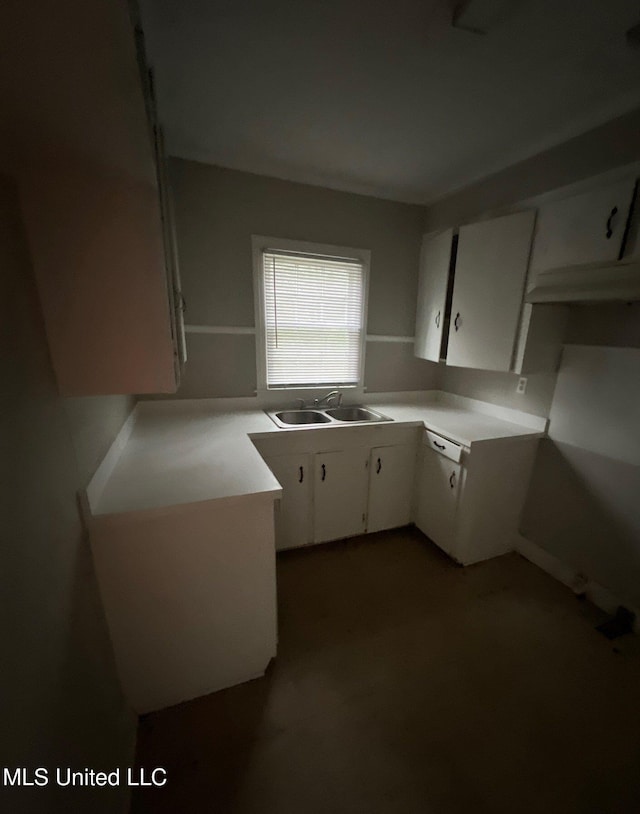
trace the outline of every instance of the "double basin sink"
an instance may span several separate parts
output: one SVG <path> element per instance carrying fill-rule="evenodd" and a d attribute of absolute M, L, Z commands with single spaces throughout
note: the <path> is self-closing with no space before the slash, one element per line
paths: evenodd
<path fill-rule="evenodd" d="M 285 410 L 267 413 L 277 426 L 283 428 L 304 425 L 318 425 L 352 423 L 366 423 L 390 421 L 393 420 L 365 406 L 343 406 L 339 407 L 321 409 L 315 408 L 304 408 L 292 410 Z"/>

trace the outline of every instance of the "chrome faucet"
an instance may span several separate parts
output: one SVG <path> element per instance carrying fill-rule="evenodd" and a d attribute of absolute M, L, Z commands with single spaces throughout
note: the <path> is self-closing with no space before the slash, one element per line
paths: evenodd
<path fill-rule="evenodd" d="M 332 399 L 334 400 L 334 406 L 340 406 L 342 399 L 342 394 L 339 390 L 335 390 L 330 392 L 321 398 L 318 399 L 314 399 L 313 406 L 315 407 L 319 407 L 324 405 L 329 406 Z"/>

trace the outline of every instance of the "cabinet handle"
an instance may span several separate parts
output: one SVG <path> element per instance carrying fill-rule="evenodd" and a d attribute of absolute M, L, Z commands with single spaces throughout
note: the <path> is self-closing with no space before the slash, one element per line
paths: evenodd
<path fill-rule="evenodd" d="M 377 460 L 377 464 L 376 473 L 379 474 L 381 470 L 382 466 L 381 460 L 379 457 Z"/>
<path fill-rule="evenodd" d="M 444 445 L 439 444 L 438 442 L 434 440 L 433 443 L 437 448 L 441 450 L 445 450 L 446 446 Z"/>
<path fill-rule="evenodd" d="M 322 475 L 321 480 L 324 481 L 325 481 L 326 475 L 326 469 L 325 464 L 323 464 L 321 465 Z"/>
<path fill-rule="evenodd" d="M 302 483 L 304 478 L 304 473 L 303 466 L 300 466 L 299 469 L 299 483 Z"/>
<path fill-rule="evenodd" d="M 617 206 L 614 206 L 611 211 L 607 220 L 606 227 L 606 238 L 609 239 L 613 236 L 613 219 L 618 212 Z"/>
<path fill-rule="evenodd" d="M 455 486 L 455 471 L 451 473 L 449 480 L 450 487 L 452 490 Z"/>
<path fill-rule="evenodd" d="M 435 318 L 435 321 L 436 327 L 439 327 L 440 323 L 440 317 L 441 313 L 440 310 L 439 310 Z"/>
<path fill-rule="evenodd" d="M 459 326 L 460 320 L 460 313 L 458 312 L 454 320 L 454 326 L 456 333 L 459 329 L 460 325 Z"/>

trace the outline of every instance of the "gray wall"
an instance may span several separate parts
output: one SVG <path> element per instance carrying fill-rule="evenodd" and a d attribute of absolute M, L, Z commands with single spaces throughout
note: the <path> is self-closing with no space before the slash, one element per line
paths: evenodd
<path fill-rule="evenodd" d="M 532 198 L 638 161 L 640 157 L 640 109 L 486 178 L 427 207 L 424 224 L 425 232 L 469 222 L 490 213 L 501 213 L 517 207 Z M 549 415 L 555 382 L 555 374 L 541 374 L 529 377 L 526 394 L 521 396 L 516 393 L 518 374 L 487 372 L 447 367 L 443 371 L 442 389 L 465 396 L 476 398 L 543 416 Z M 616 319 L 612 312 L 571 313 L 569 336 L 589 335 L 592 320 L 599 320 L 601 335 L 609 337 L 616 331 Z M 633 333 L 633 328 L 626 328 L 626 334 Z M 630 324 L 629 317 L 625 315 L 625 324 Z"/>
<path fill-rule="evenodd" d="M 248 327 L 254 326 L 254 312 L 251 234 L 255 234 L 370 249 L 372 253 L 367 331 L 371 334 L 414 336 L 418 262 L 424 214 L 421 207 L 269 178 L 180 159 L 170 159 L 170 174 L 176 213 L 177 238 L 184 295 L 187 303 L 186 321 L 189 325 Z M 183 397 L 232 396 L 252 395 L 256 387 L 255 341 L 252 335 L 188 334 L 189 358 L 179 395 Z M 365 386 L 370 390 L 422 390 L 437 386 L 438 366 L 414 358 L 412 345 L 397 343 L 367 343 Z"/>
<path fill-rule="evenodd" d="M 621 602 L 635 608 L 640 608 L 640 514 L 637 503 L 640 492 L 640 462 L 630 463 L 558 440 L 544 439 L 540 444 L 520 527 L 523 536 L 545 549 L 579 573 L 607 588 Z"/>
<path fill-rule="evenodd" d="M 613 347 L 602 341 L 601 324 L 612 308 L 605 305 L 599 318 L 593 314 L 600 342 L 565 346 L 550 416 L 549 438 L 541 441 L 521 525 L 523 535 L 552 553 L 575 570 L 611 590 L 618 600 L 636 608 L 640 608 L 640 439 L 638 420 L 640 413 L 640 347 Z"/>
<path fill-rule="evenodd" d="M 79 480 L 82 486 L 86 486 L 109 449 L 115 437 L 135 405 L 135 396 L 114 396 L 90 397 L 77 397 L 64 399 L 62 403 L 67 416 L 78 469 Z"/>
<path fill-rule="evenodd" d="M 79 519 L 76 494 L 85 484 L 131 406 L 130 398 L 65 400 L 57 395 L 39 306 L 18 211 L 17 194 L 11 181 L 0 175 L 0 256 L 7 313 L 2 322 L 7 334 L 2 339 L 3 354 L 2 439 L 3 483 L 1 577 L 3 665 L 0 671 L 0 702 L 2 706 L 1 765 L 9 767 L 64 766 L 104 769 L 130 763 L 135 742 L 136 719 L 126 705 L 119 686 L 92 565 L 90 550 Z M 7 812 L 124 812 L 127 800 L 126 789 L 63 790 L 47 789 L 3 789 Z"/>
<path fill-rule="evenodd" d="M 620 461 L 604 452 L 591 449 L 589 444 L 553 437 L 541 442 L 521 523 L 522 534 L 580 572 L 610 589 L 620 600 L 640 606 L 640 544 L 638 540 L 640 517 L 636 498 L 640 461 Z M 640 157 L 640 111 L 634 112 L 494 175 L 427 208 L 425 231 L 467 222 L 489 213 L 500 213 L 547 192 L 637 162 Z M 570 427 L 580 402 L 554 401 L 555 375 L 531 376 L 525 397 L 515 394 L 518 375 L 451 368 L 444 368 L 442 389 L 543 415 L 561 416 Z M 571 307 L 566 336 L 566 347 L 576 345 L 640 348 L 640 320 L 639 303 Z M 589 437 L 596 438 L 606 417 L 591 416 Z M 623 380 L 612 384 L 622 398 L 631 398 Z M 621 524 L 620 515 L 626 511 L 626 521 Z"/>
<path fill-rule="evenodd" d="M 553 190 L 634 162 L 640 158 L 640 108 L 627 114 L 494 174 L 446 197 L 428 207 L 425 224 L 427 231 L 469 221 L 484 212 L 502 209 Z"/>
<path fill-rule="evenodd" d="M 640 348 L 640 301 L 631 303 L 618 303 L 576 306 L 571 309 L 565 340 L 567 344 L 590 345 L 618 347 L 631 347 Z"/>

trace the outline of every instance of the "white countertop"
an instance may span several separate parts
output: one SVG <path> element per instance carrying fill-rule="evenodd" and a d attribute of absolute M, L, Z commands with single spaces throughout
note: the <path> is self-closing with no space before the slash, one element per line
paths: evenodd
<path fill-rule="evenodd" d="M 131 512 L 227 497 L 270 492 L 276 498 L 281 494 L 281 487 L 260 456 L 249 437 L 249 433 L 268 431 L 273 424 L 263 411 L 220 412 L 205 408 L 197 410 L 185 405 L 185 410 L 143 409 L 137 419 L 130 437 L 102 491 L 96 506 L 92 506 L 92 514 L 97 515 Z"/>
<path fill-rule="evenodd" d="M 144 402 L 137 406 L 130 437 L 121 440 L 122 451 L 112 457 L 108 470 L 101 473 L 100 488 L 87 489 L 92 516 L 97 516 L 149 510 L 215 499 L 264 494 L 276 498 L 281 495 L 281 487 L 253 445 L 250 435 L 264 437 L 297 431 L 279 429 L 262 410 L 221 408 L 209 400 Z M 455 404 L 385 401 L 378 397 L 369 404 L 398 423 L 424 426 L 466 447 L 489 440 L 535 437 L 545 434 L 543 428 L 516 423 Z"/>
<path fill-rule="evenodd" d="M 475 443 L 491 440 L 539 436 L 545 434 L 539 429 L 535 429 L 462 408 L 440 404 L 403 404 L 376 402 L 373 408 L 391 418 L 396 422 L 419 423 L 453 441 L 469 448 Z"/>

